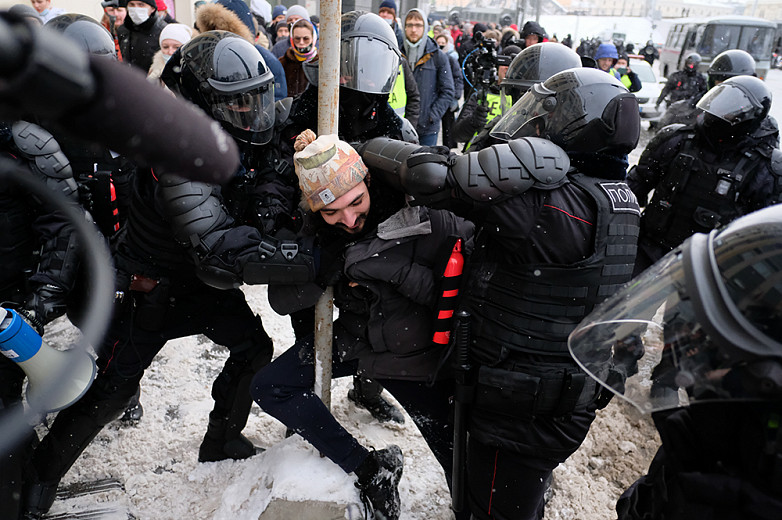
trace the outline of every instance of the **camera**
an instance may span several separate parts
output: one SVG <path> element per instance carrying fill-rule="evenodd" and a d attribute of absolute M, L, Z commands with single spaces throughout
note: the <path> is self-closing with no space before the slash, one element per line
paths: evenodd
<path fill-rule="evenodd" d="M 474 34 L 474 38 L 477 43 L 476 47 L 465 60 L 463 65 L 465 76 L 470 84 L 479 92 L 485 93 L 490 86 L 496 83 L 498 78 L 497 71 L 499 66 L 509 66 L 512 60 L 510 56 L 501 56 L 497 54 L 495 40 L 484 37 L 480 31 Z"/>

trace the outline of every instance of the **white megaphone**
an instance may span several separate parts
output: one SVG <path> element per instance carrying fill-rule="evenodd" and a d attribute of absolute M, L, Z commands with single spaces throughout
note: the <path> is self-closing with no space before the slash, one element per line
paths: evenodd
<path fill-rule="evenodd" d="M 47 345 L 37 333 L 16 311 L 0 307 L 0 350 L 5 356 L 18 364 L 24 371 L 28 377 L 27 400 L 30 407 L 39 412 L 54 412 L 70 406 L 83 396 L 92 384 L 96 374 L 96 364 L 92 356 L 84 350 L 59 351 Z"/>

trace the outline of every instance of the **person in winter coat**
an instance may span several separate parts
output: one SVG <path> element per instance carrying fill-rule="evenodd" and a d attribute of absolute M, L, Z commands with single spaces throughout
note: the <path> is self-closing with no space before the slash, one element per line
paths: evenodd
<path fill-rule="evenodd" d="M 260 45 L 255 44 L 255 32 L 254 19 L 247 5 L 241 0 L 218 0 L 214 3 L 205 5 L 196 10 L 196 26 L 199 31 L 222 30 L 232 32 L 244 38 L 254 44 L 263 57 L 265 62 L 274 76 L 274 88 L 275 102 L 287 97 L 287 83 L 284 70 L 277 58 L 267 49 Z"/>
<path fill-rule="evenodd" d="M 287 83 L 288 96 L 295 97 L 306 89 L 309 83 L 302 66 L 303 62 L 312 59 L 317 53 L 317 32 L 310 21 L 302 18 L 293 23 L 290 28 L 290 38 L 291 45 L 279 60 L 283 67 Z"/>
<path fill-rule="evenodd" d="M 637 92 L 641 90 L 642 86 L 640 79 L 637 74 L 629 66 L 628 56 L 625 54 L 619 54 L 619 57 L 616 63 L 616 69 L 620 76 L 620 80 L 630 92 Z"/>
<path fill-rule="evenodd" d="M 305 19 L 311 22 L 309 14 L 305 7 L 298 5 L 293 5 L 286 11 L 285 24 L 289 27 L 295 22 L 300 19 Z M 271 50 L 272 54 L 279 58 L 283 56 L 291 44 L 289 38 L 282 40 L 277 40 Z"/>
<path fill-rule="evenodd" d="M 427 36 L 428 26 L 425 14 L 420 10 L 415 8 L 408 11 L 405 17 L 405 41 L 403 51 L 408 62 L 412 67 L 421 98 L 421 109 L 417 129 L 420 144 L 427 146 L 436 145 L 441 119 L 450 106 L 454 96 L 454 84 L 449 59 L 438 47 L 434 40 Z"/>
<path fill-rule="evenodd" d="M 399 48 L 402 49 L 404 44 L 404 33 L 397 22 L 396 15 L 396 3 L 392 0 L 383 0 L 380 4 L 378 13 L 380 17 L 387 21 L 391 26 L 395 33 Z"/>
<path fill-rule="evenodd" d="M 598 47 L 595 53 L 594 58 L 596 61 L 599 69 L 615 77 L 621 81 L 621 77 L 614 67 L 617 62 L 619 57 L 615 45 L 611 43 L 601 43 Z"/>
<path fill-rule="evenodd" d="M 173 23 L 165 26 L 159 37 L 160 46 L 160 50 L 154 55 L 152 64 L 147 75 L 149 80 L 159 80 L 165 65 L 173 54 L 183 45 L 190 41 L 193 35 L 192 30 L 184 24 Z"/>
<path fill-rule="evenodd" d="M 310 227 L 323 244 L 329 244 L 330 254 L 338 258 L 334 284 L 335 302 L 341 314 L 334 324 L 333 351 L 333 377 L 343 377 L 360 371 L 378 380 L 410 413 L 449 479 L 452 465 L 452 427 L 448 420 L 448 400 L 454 389 L 451 374 L 437 370 L 447 347 L 432 342 L 438 291 L 441 284 L 443 260 L 452 254 L 455 236 L 467 243 L 473 235 L 473 225 L 449 212 L 406 206 L 403 193 L 391 190 L 382 181 L 371 179 L 363 161 L 351 146 L 331 135 L 315 138 L 310 130 L 297 137 L 294 160 Z M 399 519 L 400 505 L 397 488 L 403 465 L 402 451 L 396 446 L 370 452 L 338 423 L 314 392 L 314 341 L 311 335 L 301 340 L 255 375 L 250 392 L 261 408 L 295 431 L 347 473 L 354 472 L 363 497 L 381 518 Z M 313 304 L 322 291 L 313 284 L 293 290 L 282 286 L 269 293 L 270 304 L 279 312 L 288 312 L 294 308 Z"/>
<path fill-rule="evenodd" d="M 520 35 L 524 42 L 524 48 L 528 47 L 532 45 L 546 41 L 546 34 L 545 30 L 541 25 L 534 21 L 530 20 L 525 23 L 523 27 Z"/>
<path fill-rule="evenodd" d="M 166 23 L 162 18 L 156 16 L 157 9 L 155 0 L 121 0 L 119 6 L 127 8 L 128 14 L 123 24 L 116 29 L 121 53 L 123 61 L 142 69 L 145 73 L 149 71 L 155 53 L 160 49 L 159 36 Z"/>
<path fill-rule="evenodd" d="M 439 48 L 449 57 L 452 75 L 454 82 L 454 96 L 450 106 L 443 116 L 442 120 L 443 140 L 443 145 L 449 148 L 457 148 L 457 142 L 452 135 L 452 129 L 455 119 L 455 115 L 459 109 L 459 101 L 463 93 L 463 89 L 464 81 L 458 59 L 458 55 L 454 49 L 453 42 L 448 32 L 443 32 L 435 38 Z"/>

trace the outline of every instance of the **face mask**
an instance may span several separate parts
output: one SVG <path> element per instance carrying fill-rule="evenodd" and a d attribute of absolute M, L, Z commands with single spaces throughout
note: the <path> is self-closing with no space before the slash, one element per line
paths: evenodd
<path fill-rule="evenodd" d="M 49 13 L 50 9 L 48 8 L 44 10 L 40 13 L 41 16 L 45 16 Z"/>
<path fill-rule="evenodd" d="M 149 19 L 149 13 L 146 7 L 128 7 L 128 15 L 135 24 L 138 25 L 142 24 Z"/>
<path fill-rule="evenodd" d="M 170 55 L 162 54 L 164 62 L 168 62 L 170 59 L 172 55 Z"/>
<path fill-rule="evenodd" d="M 394 19 L 393 18 L 391 19 L 385 19 L 388 24 L 392 26 L 393 26 Z"/>
<path fill-rule="evenodd" d="M 445 49 L 445 45 L 439 45 L 439 48 L 442 49 L 440 50 Z"/>

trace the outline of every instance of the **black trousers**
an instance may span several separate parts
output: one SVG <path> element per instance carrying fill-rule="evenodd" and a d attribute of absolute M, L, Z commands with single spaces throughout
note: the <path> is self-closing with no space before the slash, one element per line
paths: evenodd
<path fill-rule="evenodd" d="M 300 340 L 292 347 L 258 372 L 252 382 L 251 393 L 257 404 L 267 413 L 298 433 L 322 453 L 348 473 L 354 471 L 367 456 L 368 451 L 351 435 L 337 421 L 313 391 L 315 375 L 314 368 L 314 338 L 310 335 Z M 449 418 L 450 410 L 449 399 L 453 394 L 454 380 L 439 380 L 429 387 L 425 382 L 384 379 L 379 379 L 380 383 L 396 398 L 409 414 L 418 427 L 437 460 L 442 466 L 450 487 L 452 468 L 453 425 Z M 355 374 L 357 369 L 356 361 L 340 361 L 338 352 L 352 349 L 354 344 L 347 348 L 341 342 L 359 341 L 354 338 L 346 339 L 344 335 L 335 334 L 333 345 L 332 377 L 337 378 Z M 335 332 L 339 326 L 335 321 Z"/>
<path fill-rule="evenodd" d="M 41 481 L 49 481 L 62 478 L 88 444 L 106 424 L 120 415 L 134 394 L 146 368 L 169 340 L 202 333 L 215 343 L 227 347 L 231 353 L 212 387 L 212 395 L 215 400 L 215 411 L 220 410 L 222 415 L 229 415 L 232 408 L 239 408 L 245 424 L 252 403 L 248 391 L 251 375 L 272 358 L 273 345 L 260 320 L 249 307 L 240 289 L 220 290 L 210 287 L 195 279 L 189 279 L 183 282 L 162 283 L 148 293 L 133 292 L 127 295 L 125 303 L 117 309 L 108 333 L 98 353 L 98 374 L 92 386 L 78 402 L 59 413 L 34 455 L 34 466 Z"/>

